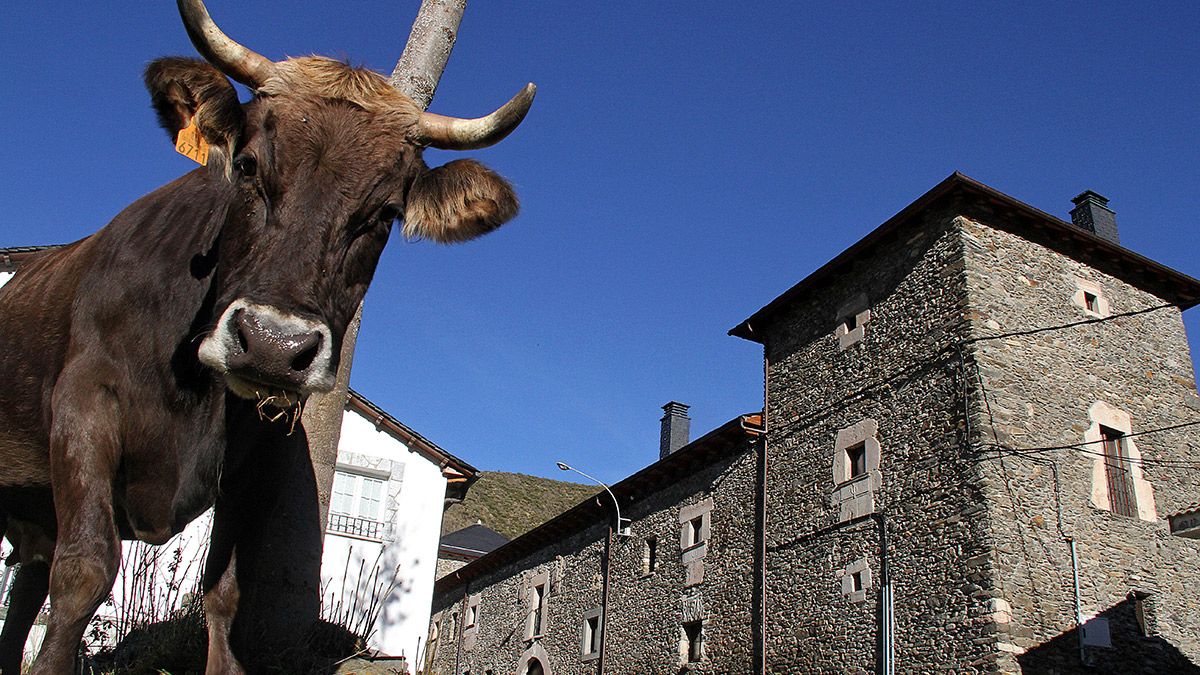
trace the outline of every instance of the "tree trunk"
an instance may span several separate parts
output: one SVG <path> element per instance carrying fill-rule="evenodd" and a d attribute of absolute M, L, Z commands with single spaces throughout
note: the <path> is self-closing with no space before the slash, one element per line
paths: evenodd
<path fill-rule="evenodd" d="M 409 96 L 424 110 L 429 106 L 451 53 L 467 0 L 423 0 L 404 50 L 391 76 L 391 84 Z M 362 317 L 362 309 L 360 305 L 343 338 L 340 364 L 332 391 L 310 397 L 302 418 L 310 443 L 310 452 L 315 470 L 322 528 L 326 525 L 343 414 L 347 398 L 354 351 Z"/>

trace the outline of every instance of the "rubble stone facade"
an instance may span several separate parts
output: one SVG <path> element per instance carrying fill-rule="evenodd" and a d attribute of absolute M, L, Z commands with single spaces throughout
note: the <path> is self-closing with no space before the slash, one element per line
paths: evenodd
<path fill-rule="evenodd" d="M 663 482 L 634 508 L 634 538 L 613 541 L 605 652 L 587 660 L 582 616 L 603 601 L 604 519 L 555 526 L 572 534 L 557 541 L 527 541 L 528 551 L 484 572 L 469 565 L 439 587 L 436 612 L 454 614 L 471 593 L 505 608 L 492 632 L 452 660 L 444 643 L 431 662 L 430 673 L 758 672 L 1155 673 L 1200 671 L 1200 540 L 1171 535 L 1167 516 L 1195 509 L 1200 497 L 1200 405 L 1180 311 L 1200 302 L 1200 283 L 956 174 L 730 332 L 764 345 L 766 435 L 685 476 Z M 546 569 L 551 586 L 550 624 L 574 621 L 574 634 L 519 640 L 529 615 L 529 577 Z M 656 534 L 663 575 L 645 581 L 641 539 Z M 689 654 L 689 625 L 703 619 L 703 649 Z M 711 523 L 695 518 L 712 499 Z M 570 584 L 554 587 L 554 569 Z"/>

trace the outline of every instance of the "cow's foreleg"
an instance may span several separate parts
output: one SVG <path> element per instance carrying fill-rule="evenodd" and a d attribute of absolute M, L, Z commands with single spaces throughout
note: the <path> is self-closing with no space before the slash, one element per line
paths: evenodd
<path fill-rule="evenodd" d="M 240 593 L 237 585 L 233 530 L 237 523 L 231 521 L 227 503 L 222 499 L 215 509 L 212 535 L 203 577 L 204 605 L 208 630 L 208 642 L 206 675 L 240 675 L 245 672 L 233 654 L 230 644 L 230 632 L 237 609 Z"/>
<path fill-rule="evenodd" d="M 94 612 L 111 590 L 120 561 L 120 543 L 113 512 L 113 483 L 119 456 L 118 415 L 117 402 L 109 390 L 100 387 L 86 394 L 87 389 L 62 386 L 65 378 L 56 389 L 54 400 L 55 418 L 50 439 L 51 475 L 58 530 L 57 542 L 50 570 L 49 591 L 51 607 L 45 639 L 30 675 L 58 675 L 71 671 L 81 639 Z"/>
<path fill-rule="evenodd" d="M 4 623 L 3 631 L 0 635 L 0 675 L 20 675 L 24 645 L 30 629 L 47 597 L 50 573 L 48 563 L 40 561 L 26 562 L 19 567 L 10 592 L 8 608 Z"/>

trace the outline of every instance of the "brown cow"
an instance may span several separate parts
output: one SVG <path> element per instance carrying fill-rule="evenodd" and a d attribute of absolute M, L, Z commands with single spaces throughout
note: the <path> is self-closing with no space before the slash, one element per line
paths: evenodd
<path fill-rule="evenodd" d="M 209 629 L 209 673 L 241 672 L 228 638 L 245 580 L 262 526 L 245 524 L 291 482 L 269 472 L 288 452 L 305 452 L 303 429 L 269 421 L 315 392 L 332 387 L 343 334 L 368 286 L 394 220 L 402 220 L 405 236 L 460 242 L 493 230 L 515 215 L 518 203 L 506 180 L 466 159 L 430 170 L 422 160 L 422 148 L 472 149 L 498 142 L 520 123 L 533 100 L 532 84 L 489 117 L 467 120 L 426 114 L 379 75 L 316 56 L 273 62 L 232 41 L 215 26 L 200 0 L 178 0 L 187 31 L 207 62 L 171 57 L 151 63 L 144 76 L 160 120 L 172 138 L 193 121 L 209 146 L 208 164 L 136 201 L 95 235 L 30 260 L 0 292 L 0 530 L 14 546 L 20 567 L 0 645 L 0 672 L 16 674 L 26 633 L 48 591 L 52 607 L 44 643 L 33 673 L 68 673 L 85 626 L 115 581 L 122 537 L 161 544 L 211 505 L 217 506 L 213 538 L 203 580 Z M 243 105 L 226 76 L 248 85 L 256 95 Z M 313 499 L 311 465 L 300 476 L 300 494 Z M 319 525 L 313 517 L 304 546 L 319 546 Z"/>

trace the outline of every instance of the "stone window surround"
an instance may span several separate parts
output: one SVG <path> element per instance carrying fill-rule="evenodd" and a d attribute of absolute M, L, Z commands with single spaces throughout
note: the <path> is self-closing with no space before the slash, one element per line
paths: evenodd
<path fill-rule="evenodd" d="M 1088 414 L 1091 424 L 1084 434 L 1085 448 L 1098 454 L 1087 455 L 1092 458 L 1092 481 L 1090 493 L 1090 504 L 1100 510 L 1111 511 L 1111 504 L 1108 492 L 1105 464 L 1106 459 L 1103 455 L 1101 441 L 1101 426 L 1126 434 L 1122 442 L 1129 461 L 1130 478 L 1133 485 L 1133 495 L 1139 519 L 1148 522 L 1157 522 L 1156 510 L 1152 485 L 1144 478 L 1140 460 L 1141 456 L 1132 433 L 1131 415 L 1102 401 L 1096 401 L 1090 406 Z"/>
<path fill-rule="evenodd" d="M 865 325 L 871 321 L 871 313 L 868 300 L 865 294 L 860 293 L 839 308 L 837 326 L 835 330 L 835 335 L 838 339 L 839 349 L 844 351 L 854 344 L 862 340 L 865 334 Z M 856 326 L 852 329 L 848 329 L 848 321 L 852 317 Z"/>
<path fill-rule="evenodd" d="M 1071 301 L 1088 315 L 1101 318 L 1108 317 L 1111 313 L 1109 301 L 1105 295 L 1103 286 L 1095 282 L 1077 277 L 1075 281 L 1077 287 Z M 1089 309 L 1087 299 L 1088 295 L 1092 296 L 1094 306 Z"/>
<path fill-rule="evenodd" d="M 711 515 L 714 505 L 712 497 L 708 497 L 698 502 L 681 508 L 679 513 L 681 560 L 685 568 L 685 588 L 703 582 L 704 572 L 703 560 L 707 554 L 708 542 L 711 535 Z M 698 518 L 702 519 L 696 541 L 692 541 L 692 521 Z"/>
<path fill-rule="evenodd" d="M 1071 303 L 1079 308 L 1085 314 L 1092 317 L 1103 318 L 1110 316 L 1110 305 L 1103 292 L 1103 287 L 1093 281 L 1075 277 L 1076 289 L 1071 299 Z M 1095 309 L 1089 309 L 1084 294 L 1091 294 L 1095 299 Z"/>
<path fill-rule="evenodd" d="M 875 492 L 882 486 L 881 461 L 881 446 L 878 440 L 878 421 L 867 417 L 854 425 L 838 430 L 835 440 L 831 468 L 833 487 L 831 498 L 832 505 L 838 509 L 835 522 L 845 522 L 874 512 Z M 848 450 L 861 445 L 864 450 L 865 473 L 851 478 L 851 460 Z"/>
<path fill-rule="evenodd" d="M 463 617 L 463 628 L 461 632 L 462 638 L 462 646 L 464 650 L 470 650 L 474 648 L 479 633 L 480 615 L 479 616 L 480 607 L 481 593 L 468 596 L 464 604 L 465 606 Z"/>
<path fill-rule="evenodd" d="M 860 603 L 866 600 L 868 591 L 873 587 L 873 576 L 866 557 L 854 561 L 837 571 L 836 575 L 839 579 L 841 587 L 841 593 L 847 597 L 851 603 Z M 854 589 L 854 581 L 856 573 L 861 581 L 861 589 Z"/>
<path fill-rule="evenodd" d="M 708 617 L 706 612 L 703 594 L 699 592 L 680 598 L 680 638 L 679 653 L 681 666 L 685 667 L 696 661 L 689 661 L 689 638 L 686 628 L 689 624 L 699 626 L 700 631 L 699 635 L 700 661 L 705 660 L 706 653 L 704 628 Z"/>
<path fill-rule="evenodd" d="M 550 592 L 550 574 L 549 570 L 544 570 L 531 577 L 527 585 L 525 606 L 527 616 L 524 636 L 526 641 L 532 641 L 544 636 L 547 632 L 548 610 L 548 600 Z M 539 611 L 537 589 L 540 585 L 543 589 L 540 610 L 541 611 L 540 622 L 535 620 L 535 612 Z M 534 630 L 535 624 L 540 624 L 541 630 L 535 634 Z"/>
<path fill-rule="evenodd" d="M 595 607 L 584 612 L 582 616 L 580 649 L 581 651 L 581 660 L 585 662 L 596 660 L 599 656 L 599 643 L 603 638 L 603 632 L 604 628 L 602 611 L 600 607 Z M 589 622 L 592 618 L 597 620 L 594 638 L 597 648 L 593 651 L 588 652 L 589 640 L 593 635 L 589 629 Z"/>

